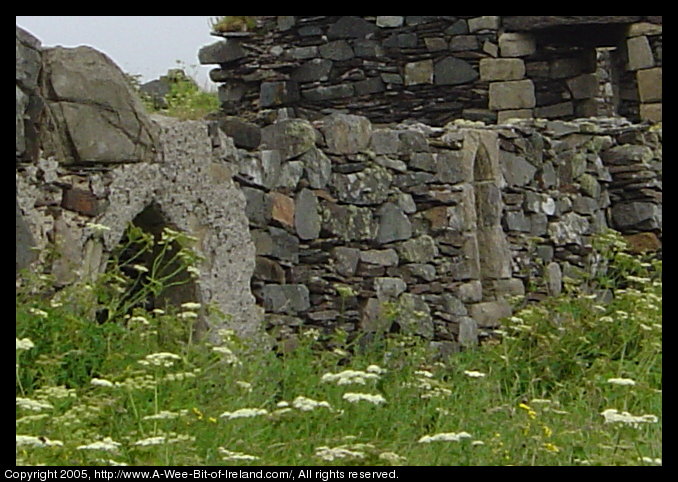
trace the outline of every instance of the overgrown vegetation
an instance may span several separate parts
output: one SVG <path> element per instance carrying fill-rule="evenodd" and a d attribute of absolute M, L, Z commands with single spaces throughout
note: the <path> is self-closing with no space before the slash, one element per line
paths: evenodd
<path fill-rule="evenodd" d="M 252 32 L 256 27 L 256 16 L 221 16 L 210 20 L 210 26 L 213 32 Z"/>
<path fill-rule="evenodd" d="M 178 61 L 178 68 L 171 70 L 166 78 L 170 90 L 162 99 L 154 98 L 140 90 L 139 76 L 128 76 L 130 82 L 142 101 L 148 112 L 161 114 L 185 120 L 194 120 L 203 119 L 208 115 L 219 111 L 220 105 L 217 93 L 207 92 L 199 87 L 193 78 L 185 73 L 185 67 Z"/>
<path fill-rule="evenodd" d="M 369 344 L 350 339 L 345 333 L 321 333 L 313 329 L 304 330 L 298 347 L 288 354 L 254 350 L 231 332 L 221 331 L 224 343 L 218 347 L 196 342 L 190 337 L 199 306 L 191 302 L 173 309 L 145 311 L 139 308 L 97 324 L 91 314 L 111 303 L 109 298 L 86 295 L 102 289 L 98 284 L 81 284 L 45 298 L 33 284 L 16 293 L 16 452 L 17 464 L 82 465 L 661 465 L 662 439 L 662 297 L 661 262 L 628 256 L 619 236 L 610 234 L 598 240 L 610 273 L 597 280 L 615 292 L 613 301 L 606 304 L 572 286 L 567 294 L 520 310 L 506 322 L 500 340 L 437 362 L 420 339 L 402 336 L 377 339 Z"/>

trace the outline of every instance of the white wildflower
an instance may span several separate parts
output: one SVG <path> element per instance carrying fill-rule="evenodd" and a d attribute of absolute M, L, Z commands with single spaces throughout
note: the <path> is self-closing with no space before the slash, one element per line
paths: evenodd
<path fill-rule="evenodd" d="M 423 370 L 418 370 L 414 372 L 415 375 L 422 376 L 428 378 L 433 378 L 433 374 L 431 372 Z"/>
<path fill-rule="evenodd" d="M 289 403 L 286 401 L 281 401 L 276 404 L 276 407 L 281 408 L 285 408 L 289 407 Z"/>
<path fill-rule="evenodd" d="M 471 442 L 472 447 L 473 446 L 481 446 L 486 444 L 481 440 L 475 440 Z"/>
<path fill-rule="evenodd" d="M 633 386 L 637 384 L 634 380 L 626 378 L 611 378 L 607 380 L 608 383 L 617 385 L 628 386 Z"/>
<path fill-rule="evenodd" d="M 376 405 L 387 402 L 382 395 L 377 394 L 355 393 L 345 393 L 342 398 L 347 401 L 351 403 L 355 403 L 361 401 L 367 401 Z"/>
<path fill-rule="evenodd" d="M 366 369 L 365 371 L 369 373 L 373 373 L 379 375 L 386 373 L 386 370 L 376 365 L 369 365 Z"/>
<path fill-rule="evenodd" d="M 390 463 L 395 465 L 403 463 L 406 461 L 406 458 L 397 454 L 393 452 L 384 452 L 379 454 L 379 459 L 385 460 Z"/>
<path fill-rule="evenodd" d="M 198 310 L 203 306 L 199 303 L 193 302 L 188 302 L 181 304 L 182 305 L 180 306 L 186 310 Z"/>
<path fill-rule="evenodd" d="M 380 378 L 378 374 L 364 371 L 348 370 L 337 373 L 326 373 L 321 378 L 321 382 L 335 382 L 339 385 L 343 385 L 356 384 L 365 385 L 367 380 L 377 380 Z"/>
<path fill-rule="evenodd" d="M 47 318 L 49 316 L 48 313 L 43 310 L 31 307 L 28 310 L 30 313 L 43 318 Z"/>
<path fill-rule="evenodd" d="M 478 371 L 472 371 L 466 370 L 465 369 L 464 374 L 472 378 L 481 378 L 486 376 L 486 374 Z"/>
<path fill-rule="evenodd" d="M 144 317 L 139 315 L 137 315 L 130 318 L 129 321 L 133 323 L 140 323 L 143 325 L 149 325 L 149 321 Z"/>
<path fill-rule="evenodd" d="M 200 275 L 200 270 L 197 268 L 193 266 L 190 266 L 186 268 L 186 271 L 190 274 L 196 277 L 199 277 Z"/>
<path fill-rule="evenodd" d="M 365 456 L 364 452 L 360 452 L 343 447 L 339 447 L 331 448 L 326 446 L 322 446 L 315 449 L 315 456 L 327 461 L 332 461 L 336 459 L 347 458 L 364 458 Z"/>
<path fill-rule="evenodd" d="M 120 443 L 113 441 L 110 437 L 106 437 L 101 441 L 99 441 L 84 445 L 81 445 L 76 448 L 79 450 L 95 450 L 112 451 L 114 452 L 118 450 L 121 445 Z"/>
<path fill-rule="evenodd" d="M 101 233 L 106 231 L 110 231 L 112 229 L 109 227 L 101 224 L 93 223 L 87 223 L 86 226 L 95 232 Z"/>
<path fill-rule="evenodd" d="M 145 273 L 149 271 L 147 267 L 139 264 L 135 264 L 130 267 L 140 273 Z"/>
<path fill-rule="evenodd" d="M 40 401 L 21 397 L 16 397 L 16 404 L 19 408 L 31 411 L 39 411 L 53 409 L 54 407 L 49 403 L 44 401 Z"/>
<path fill-rule="evenodd" d="M 248 392 L 251 392 L 253 388 L 251 383 L 244 381 L 237 380 L 235 383 L 237 386 Z"/>
<path fill-rule="evenodd" d="M 605 423 L 624 423 L 638 429 L 640 423 L 658 423 L 658 416 L 647 414 L 639 416 L 635 416 L 627 412 L 620 412 L 615 409 L 607 409 L 600 413 L 605 419 Z"/>
<path fill-rule="evenodd" d="M 16 338 L 16 351 L 23 350 L 28 350 L 34 347 L 33 343 L 29 338 L 25 338 L 21 339 Z"/>
<path fill-rule="evenodd" d="M 662 459 L 660 458 L 654 458 L 643 456 L 640 460 L 645 463 L 653 465 L 657 465 L 661 466 L 662 464 Z"/>
<path fill-rule="evenodd" d="M 142 420 L 166 420 L 175 419 L 179 417 L 179 414 L 175 412 L 167 411 L 163 410 L 153 415 L 144 416 Z"/>
<path fill-rule="evenodd" d="M 63 446 L 63 442 L 58 440 L 51 440 L 45 437 L 38 437 L 27 435 L 22 435 L 16 434 L 16 446 L 19 447 L 23 446 L 42 447 L 46 447 Z"/>
<path fill-rule="evenodd" d="M 222 447 L 219 447 L 218 450 L 220 454 L 224 456 L 223 460 L 231 461 L 234 460 L 247 460 L 251 461 L 260 459 L 259 457 L 238 452 L 230 451 Z"/>
<path fill-rule="evenodd" d="M 198 314 L 192 311 L 185 311 L 178 314 L 178 317 L 185 320 L 196 319 L 198 318 Z"/>
<path fill-rule="evenodd" d="M 417 441 L 420 443 L 428 443 L 440 441 L 451 441 L 458 442 L 465 438 L 471 438 L 471 435 L 466 432 L 462 432 L 456 433 L 441 433 L 433 435 L 427 435 L 422 437 Z"/>
<path fill-rule="evenodd" d="M 311 411 L 319 407 L 323 407 L 331 410 L 330 404 L 326 401 L 318 401 L 302 396 L 297 396 L 292 403 L 292 406 L 297 409 L 303 411 Z"/>
<path fill-rule="evenodd" d="M 196 375 L 195 370 L 194 372 L 190 372 L 170 373 L 168 374 L 163 377 L 163 380 L 172 382 L 175 381 L 183 381 L 183 380 L 196 377 Z"/>
<path fill-rule="evenodd" d="M 233 352 L 232 350 L 225 346 L 213 346 L 212 349 L 215 352 L 221 354 L 224 362 L 229 365 L 240 365 L 241 363 L 237 356 Z"/>
<path fill-rule="evenodd" d="M 156 308 L 152 310 L 152 313 L 157 315 L 161 315 L 165 314 L 165 311 L 161 309 Z"/>
<path fill-rule="evenodd" d="M 233 412 L 225 412 L 220 415 L 220 418 L 234 419 L 239 418 L 249 418 L 268 414 L 268 411 L 266 409 L 250 408 L 243 408 L 245 409 L 240 409 Z"/>
<path fill-rule="evenodd" d="M 138 363 L 144 366 L 166 367 L 167 368 L 172 366 L 176 361 L 181 360 L 181 356 L 171 353 L 163 352 L 151 354 L 146 356 L 144 360 L 137 361 Z"/>
<path fill-rule="evenodd" d="M 146 446 L 161 445 L 167 443 L 167 438 L 164 436 L 158 436 L 154 437 L 151 437 L 139 440 L 132 445 L 136 446 Z"/>

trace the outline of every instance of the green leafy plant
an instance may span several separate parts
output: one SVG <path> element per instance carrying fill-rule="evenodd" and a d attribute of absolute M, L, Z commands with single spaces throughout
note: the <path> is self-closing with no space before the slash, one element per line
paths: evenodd
<path fill-rule="evenodd" d="M 221 16 L 210 20 L 210 26 L 213 31 L 218 32 L 248 32 L 253 31 L 256 27 L 256 16 Z"/>

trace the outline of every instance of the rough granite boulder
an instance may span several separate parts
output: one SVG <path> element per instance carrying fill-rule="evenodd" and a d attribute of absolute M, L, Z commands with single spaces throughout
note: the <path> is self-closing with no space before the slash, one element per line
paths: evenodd
<path fill-rule="evenodd" d="M 90 47 L 83 46 L 75 48 L 65 48 L 59 47 L 43 50 L 43 70 L 41 90 L 46 102 L 48 114 L 42 133 L 44 155 L 54 155 L 61 163 L 74 164 L 149 162 L 155 160 L 158 141 L 157 129 L 150 121 L 141 102 L 123 73 L 113 61 L 104 54 Z"/>

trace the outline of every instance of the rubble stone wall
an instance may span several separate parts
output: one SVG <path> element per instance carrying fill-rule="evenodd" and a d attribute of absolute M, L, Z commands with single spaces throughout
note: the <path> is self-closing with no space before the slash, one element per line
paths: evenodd
<path fill-rule="evenodd" d="M 524 294 L 529 285 L 531 300 L 561 293 L 564 278 L 579 279 L 596 269 L 598 261 L 591 247 L 592 236 L 609 226 L 632 236 L 640 234 L 661 244 L 661 129 L 619 119 L 564 121 L 527 120 L 494 127 L 461 120 L 440 128 L 410 123 L 378 128 L 363 117 L 336 113 L 312 124 L 302 119 L 285 119 L 261 129 L 259 149 L 242 150 L 237 178 L 247 198 L 247 212 L 257 255 L 252 287 L 258 303 L 266 309 L 268 328 L 281 337 L 302 326 L 341 327 L 352 332 L 401 330 L 449 344 L 450 348 L 477 343 L 479 336 L 498 326 L 500 318 L 512 314 L 508 298 Z"/>
<path fill-rule="evenodd" d="M 287 107 L 293 116 L 315 120 L 333 112 L 363 115 L 378 124 L 414 119 L 430 125 L 441 125 L 458 118 L 496 123 L 512 118 L 569 119 L 599 115 L 599 85 L 609 83 L 618 104 L 618 113 L 632 120 L 661 120 L 662 18 L 638 16 L 616 17 L 400 16 L 257 16 L 258 28 L 251 32 L 219 33 L 225 38 L 201 49 L 199 57 L 201 64 L 219 64 L 211 73 L 211 80 L 221 84 L 219 91 L 225 114 L 253 117 L 260 125 L 272 122 L 269 111 Z M 613 77 L 607 78 L 598 75 L 596 47 L 614 48 Z"/>

